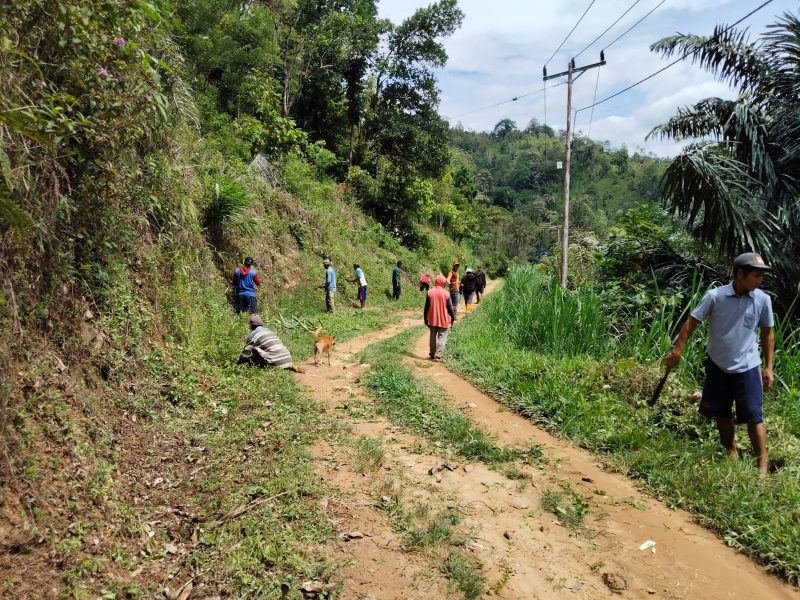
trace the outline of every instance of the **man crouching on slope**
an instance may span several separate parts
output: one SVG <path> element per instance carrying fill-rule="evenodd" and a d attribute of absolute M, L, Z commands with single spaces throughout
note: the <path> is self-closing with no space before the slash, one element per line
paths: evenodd
<path fill-rule="evenodd" d="M 251 330 L 247 337 L 247 343 L 238 360 L 238 364 L 251 364 L 261 367 L 272 367 L 291 370 L 300 373 L 306 372 L 302 367 L 295 367 L 291 356 L 288 350 L 274 332 L 265 327 L 260 315 L 255 314 L 250 317 L 249 322 Z"/>
<path fill-rule="evenodd" d="M 679 363 L 684 346 L 698 325 L 708 318 L 709 330 L 707 346 L 706 377 L 699 411 L 703 416 L 715 418 L 721 442 L 725 447 L 729 458 L 736 458 L 735 423 L 731 409 L 735 401 L 737 423 L 748 423 L 748 432 L 760 471 L 766 474 L 768 467 L 765 432 L 762 415 L 762 391 L 773 386 L 774 321 L 770 297 L 759 289 L 765 271 L 771 269 L 757 253 L 746 253 L 735 258 L 733 266 L 733 281 L 729 284 L 708 291 L 682 327 L 673 350 L 665 359 L 666 368 L 672 369 Z M 765 362 L 764 369 L 760 372 L 761 360 L 756 333 L 756 327 L 760 327 L 760 336 Z"/>

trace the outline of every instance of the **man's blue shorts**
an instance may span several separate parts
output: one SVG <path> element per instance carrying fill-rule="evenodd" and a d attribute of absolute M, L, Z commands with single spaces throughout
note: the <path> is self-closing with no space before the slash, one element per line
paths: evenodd
<path fill-rule="evenodd" d="M 360 301 L 366 301 L 367 295 L 367 286 L 360 286 L 358 289 L 357 299 Z"/>
<path fill-rule="evenodd" d="M 732 409 L 734 402 L 736 407 L 736 423 L 758 424 L 763 422 L 762 404 L 763 394 L 763 386 L 759 366 L 744 372 L 729 374 L 720 369 L 711 359 L 706 358 L 706 378 L 699 413 L 707 417 L 733 418 Z"/>
<path fill-rule="evenodd" d="M 459 301 L 460 297 L 460 293 L 458 292 L 452 292 L 450 293 L 451 301 L 454 307 L 458 306 Z"/>

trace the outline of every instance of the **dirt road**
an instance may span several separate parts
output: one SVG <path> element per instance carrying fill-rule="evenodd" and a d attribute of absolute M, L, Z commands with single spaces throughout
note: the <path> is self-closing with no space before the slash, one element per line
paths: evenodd
<path fill-rule="evenodd" d="M 307 374 L 298 376 L 310 394 L 322 403 L 360 439 L 381 440 L 382 458 L 378 471 L 364 471 L 350 446 L 331 439 L 315 448 L 322 474 L 341 494 L 325 501 L 330 517 L 343 535 L 331 549 L 332 558 L 341 563 L 345 599 L 460 598 L 428 554 L 408 551 L 379 504 L 387 485 L 400 489 L 406 496 L 458 510 L 471 534 L 469 549 L 484 565 L 487 583 L 497 597 L 509 599 L 596 598 L 629 598 L 800 599 L 799 590 L 768 574 L 747 557 L 726 546 L 717 536 L 695 524 L 688 513 L 668 509 L 664 504 L 642 493 L 624 476 L 605 470 L 596 457 L 548 434 L 525 419 L 510 412 L 445 367 L 427 360 L 427 336 L 421 337 L 404 363 L 420 377 L 428 378 L 448 391 L 452 403 L 502 444 L 524 446 L 541 443 L 544 455 L 540 466 L 518 466 L 511 472 L 441 456 L 429 442 L 400 430 L 368 408 L 371 403 L 357 382 L 368 366 L 355 364 L 354 355 L 366 346 L 420 324 L 418 315 L 409 315 L 386 330 L 344 343 L 334 353 L 332 365 L 309 366 Z M 574 490 L 587 505 L 586 525 L 579 531 L 568 529 L 555 515 L 542 509 L 542 492 L 555 488 Z M 653 548 L 638 549 L 648 540 L 657 542 Z M 347 532 L 364 534 L 351 539 Z"/>

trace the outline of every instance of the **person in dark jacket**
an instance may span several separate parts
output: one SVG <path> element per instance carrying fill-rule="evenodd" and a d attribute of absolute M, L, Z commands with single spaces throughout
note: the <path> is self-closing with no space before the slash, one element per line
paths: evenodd
<path fill-rule="evenodd" d="M 478 287 L 478 280 L 474 272 L 471 268 L 467 268 L 461 282 L 461 292 L 465 305 L 466 313 L 470 313 Z"/>
<path fill-rule="evenodd" d="M 258 308 L 255 287 L 261 285 L 260 276 L 254 267 L 253 269 L 254 262 L 253 258 L 248 256 L 243 260 L 243 266 L 236 269 L 233 274 L 232 282 L 237 294 L 237 299 L 236 308 L 238 314 L 247 311 L 253 313 L 258 313 Z"/>
<path fill-rule="evenodd" d="M 486 285 L 486 276 L 479 265 L 475 272 L 477 280 L 477 291 L 476 289 L 477 302 L 475 303 L 480 303 L 481 297 L 484 293 Z"/>
<path fill-rule="evenodd" d="M 393 269 L 392 274 L 392 279 L 393 299 L 396 300 L 400 299 L 402 288 L 402 261 L 397 261 L 396 265 Z"/>

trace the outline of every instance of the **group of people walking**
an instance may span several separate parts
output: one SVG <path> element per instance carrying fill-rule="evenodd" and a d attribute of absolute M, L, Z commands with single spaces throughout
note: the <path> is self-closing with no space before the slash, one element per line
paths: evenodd
<path fill-rule="evenodd" d="M 420 291 L 426 293 L 423 320 L 430 330 L 430 359 L 440 360 L 447 341 L 449 330 L 456 321 L 459 302 L 463 298 L 466 312 L 470 313 L 474 304 L 479 302 L 486 287 L 486 277 L 480 266 L 476 270 L 466 267 L 462 278 L 459 273 L 460 263 L 455 261 L 447 275 L 437 274 L 432 288 L 430 275 L 424 274 L 420 280 Z M 247 345 L 240 358 L 240 362 L 251 362 L 264 366 L 275 366 L 281 368 L 294 368 L 288 351 L 273 332 L 266 328 L 258 315 L 256 288 L 261 285 L 260 275 L 255 268 L 253 257 L 244 258 L 243 265 L 234 270 L 232 282 L 236 293 L 236 309 L 238 313 L 247 312 L 253 313 L 250 323 L 251 329 Z M 334 312 L 337 287 L 337 275 L 330 259 L 324 259 L 324 281 L 320 287 L 325 293 L 326 312 Z M 359 263 L 353 263 L 353 277 L 348 282 L 357 284 L 357 298 L 361 309 L 366 308 L 367 296 L 367 279 Z M 403 263 L 398 260 L 392 271 L 392 300 L 398 300 L 402 294 Z"/>
<path fill-rule="evenodd" d="M 690 337 L 704 320 L 710 323 L 707 347 L 706 376 L 699 413 L 716 421 L 721 443 L 731 458 L 736 458 L 735 424 L 746 423 L 759 470 L 764 474 L 769 469 L 762 409 L 762 393 L 773 385 L 774 321 L 770 297 L 760 290 L 763 274 L 771 269 L 757 253 L 744 253 L 734 260 L 731 284 L 710 290 L 684 323 L 674 347 L 664 361 L 668 369 L 676 368 Z M 432 287 L 429 274 L 422 275 L 419 289 L 426 294 L 423 315 L 424 324 L 429 328 L 429 357 L 433 360 L 441 360 L 451 327 L 456 322 L 459 302 L 463 298 L 467 314 L 486 291 L 486 277 L 481 269 L 466 268 L 462 278 L 459 274 L 460 264 L 455 262 L 446 276 L 439 272 Z M 252 258 L 247 256 L 233 274 L 237 312 L 251 311 L 250 332 L 239 362 L 303 371 L 294 366 L 289 352 L 274 332 L 266 328 L 259 316 L 255 288 L 262 284 Z M 336 275 L 330 260 L 323 261 L 325 280 L 321 287 L 325 290 L 326 310 L 332 313 L 335 309 Z M 347 280 L 358 285 L 357 297 L 363 310 L 367 304 L 367 279 L 358 263 L 353 265 L 354 278 Z M 392 299 L 399 299 L 402 291 L 402 265 L 399 260 L 392 271 Z M 761 352 L 755 332 L 760 329 Z M 761 351 L 766 362 L 762 370 Z"/>

